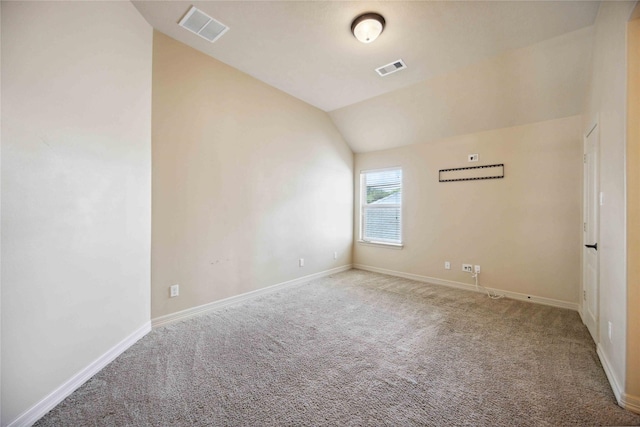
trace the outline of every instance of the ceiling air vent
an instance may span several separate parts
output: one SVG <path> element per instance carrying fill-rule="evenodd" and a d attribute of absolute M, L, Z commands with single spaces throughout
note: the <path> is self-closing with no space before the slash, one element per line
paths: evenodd
<path fill-rule="evenodd" d="M 210 42 L 214 42 L 224 34 L 230 28 L 209 16 L 200 10 L 192 6 L 185 16 L 180 20 L 179 25 L 194 33 Z"/>
<path fill-rule="evenodd" d="M 401 70 L 406 68 L 407 67 L 403 60 L 400 59 L 384 66 L 380 67 L 375 70 L 380 76 L 385 76 Z"/>

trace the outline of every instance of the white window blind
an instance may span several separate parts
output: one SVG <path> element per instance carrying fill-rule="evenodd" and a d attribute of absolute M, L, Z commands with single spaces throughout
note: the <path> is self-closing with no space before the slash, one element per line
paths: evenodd
<path fill-rule="evenodd" d="M 367 242 L 375 242 L 401 244 L 402 240 L 401 226 L 402 210 L 402 169 L 387 169 L 386 170 L 366 171 L 361 172 L 361 240 Z"/>

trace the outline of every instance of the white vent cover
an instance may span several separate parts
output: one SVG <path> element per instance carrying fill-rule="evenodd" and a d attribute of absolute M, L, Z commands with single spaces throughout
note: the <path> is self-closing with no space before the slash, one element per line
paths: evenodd
<path fill-rule="evenodd" d="M 405 63 L 404 63 L 402 59 L 400 59 L 393 62 L 378 68 L 375 71 L 381 76 L 385 76 L 401 70 L 406 68 L 407 67 Z"/>
<path fill-rule="evenodd" d="M 179 25 L 188 30 L 211 42 L 215 41 L 222 36 L 225 32 L 229 30 L 229 27 L 212 18 L 200 10 L 193 6 L 180 21 Z"/>

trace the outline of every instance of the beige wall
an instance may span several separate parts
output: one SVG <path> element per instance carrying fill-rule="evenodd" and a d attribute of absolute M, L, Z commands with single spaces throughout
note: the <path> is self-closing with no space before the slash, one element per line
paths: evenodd
<path fill-rule="evenodd" d="M 599 239 L 600 275 L 599 347 L 619 389 L 624 391 L 626 366 L 627 293 L 626 278 L 626 197 L 625 193 L 626 75 L 626 25 L 635 2 L 602 2 L 595 25 L 596 30 L 591 78 L 584 114 L 583 134 L 597 118 L 599 125 L 600 151 L 600 190 L 603 194 L 603 204 L 600 208 L 600 235 Z M 612 339 L 608 339 L 608 322 L 612 322 Z"/>
<path fill-rule="evenodd" d="M 1 313 L 2 301 L 2 280 L 1 276 L 2 268 L 2 259 L 1 254 L 2 250 L 1 239 L 0 237 L 0 385 L 2 384 L 2 345 L 1 347 L 2 339 L 2 317 Z M 0 83 L 0 188 L 1 188 L 2 166 L 2 159 L 1 155 L 2 149 L 2 116 L 1 112 L 2 98 L 1 93 L 2 91 Z M 0 39 L 0 82 L 2 81 L 2 61 L 1 36 Z M 0 388 L 0 426 L 2 423 L 2 408 L 1 385 Z M 0 36 L 2 33 L 2 6 L 0 2 Z M 2 214 L 1 201 L 2 198 L 0 190 L 0 225 L 1 223 L 1 218 Z M 1 229 L 0 231 L 0 235 L 1 237 Z"/>
<path fill-rule="evenodd" d="M 628 98 L 627 121 L 627 245 L 627 290 L 627 354 L 626 393 L 634 398 L 637 406 L 636 410 L 640 410 L 640 15 L 640 3 L 634 9 L 636 18 L 628 24 L 627 37 L 628 67 L 627 100 Z"/>
<path fill-rule="evenodd" d="M 152 314 L 153 318 L 351 263 L 353 192 L 352 180 L 353 156 L 327 114 L 160 33 L 154 34 L 153 99 L 153 197 L 152 266 Z M 180 283 L 180 297 L 169 299 L 169 285 Z M 298 258 L 305 258 L 305 267 L 298 267 Z M 333 259 L 334 251 L 338 252 L 338 260 Z"/>
<path fill-rule="evenodd" d="M 467 135 L 427 144 L 419 144 L 395 149 L 356 155 L 355 171 L 356 179 L 361 170 L 402 166 L 404 181 L 404 201 L 403 224 L 404 248 L 400 250 L 377 247 L 355 243 L 354 263 L 441 279 L 472 284 L 470 274 L 461 271 L 461 263 L 479 264 L 482 268 L 481 283 L 489 287 L 573 303 L 578 303 L 580 271 L 582 143 L 580 136 L 580 117 L 573 117 Z M 505 179 L 438 183 L 438 169 L 490 164 L 505 163 Z M 467 154 L 479 153 L 479 163 L 467 163 Z M 358 237 L 359 217 L 356 211 L 355 233 Z M 444 261 L 452 262 L 452 270 L 444 270 Z M 356 207 L 359 202 L 359 190 L 356 196 Z"/>
<path fill-rule="evenodd" d="M 152 29 L 129 2 L 2 2 L 2 255 L 2 425 L 6 425 L 132 333 L 149 322 L 151 138 L 151 75 Z"/>

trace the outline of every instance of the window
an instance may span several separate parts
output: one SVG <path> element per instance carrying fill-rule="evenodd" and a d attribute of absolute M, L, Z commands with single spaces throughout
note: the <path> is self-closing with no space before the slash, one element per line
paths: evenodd
<path fill-rule="evenodd" d="M 402 215 L 402 168 L 387 169 L 361 172 L 361 211 L 360 240 L 366 242 L 402 245 L 401 219 Z"/>

